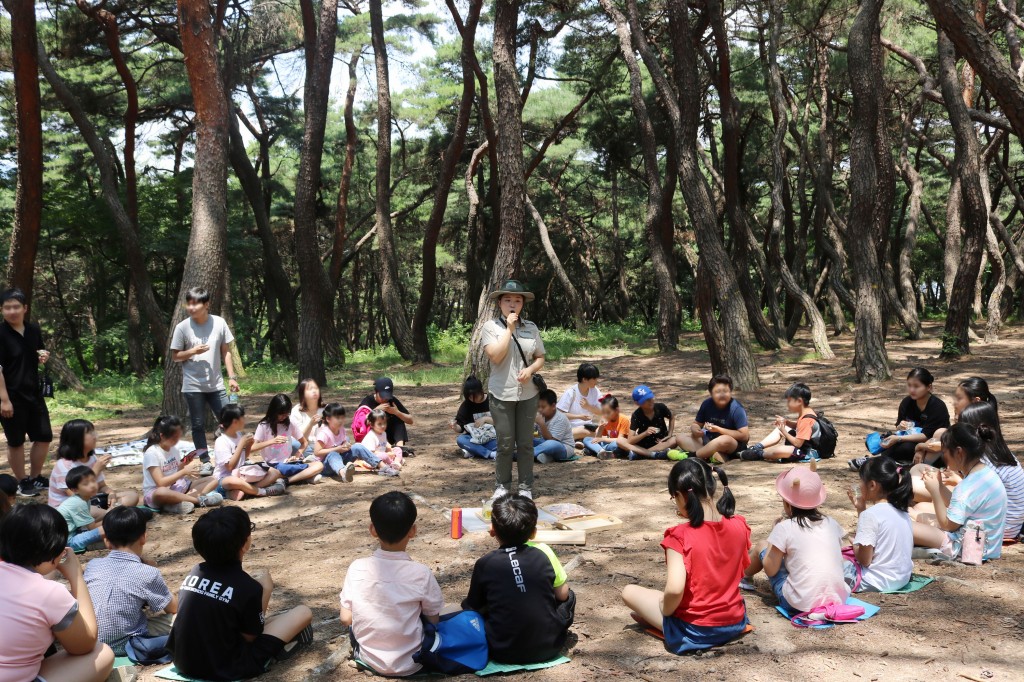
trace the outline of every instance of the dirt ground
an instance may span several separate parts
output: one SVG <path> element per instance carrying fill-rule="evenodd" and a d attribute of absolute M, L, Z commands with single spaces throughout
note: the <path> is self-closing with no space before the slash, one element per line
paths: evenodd
<path fill-rule="evenodd" d="M 746 594 L 747 610 L 756 630 L 741 641 L 699 658 L 674 656 L 633 624 L 618 595 L 629 582 L 660 589 L 664 579 L 663 553 L 659 546 L 664 529 L 678 522 L 666 491 L 667 462 L 599 461 L 589 457 L 573 463 L 538 465 L 535 490 L 539 503 L 574 502 L 623 518 L 623 527 L 589 535 L 586 547 L 555 547 L 563 563 L 576 562 L 568 580 L 579 600 L 567 651 L 572 663 L 520 677 L 561 682 L 584 680 L 665 680 L 691 676 L 712 680 L 879 680 L 1022 679 L 1024 547 L 1005 548 L 1001 559 L 981 567 L 915 565 L 916 572 L 936 577 L 937 581 L 914 595 L 863 596 L 882 610 L 867 622 L 820 631 L 797 630 L 775 612 L 766 579 L 759 575 L 757 592 Z M 362 474 L 351 485 L 328 480 L 317 486 L 297 486 L 288 496 L 242 502 L 257 525 L 247 569 L 270 569 L 277 585 L 271 612 L 304 602 L 314 610 L 315 645 L 288 663 L 275 666 L 263 679 L 271 680 L 354 679 L 362 675 L 344 658 L 348 638 L 337 617 L 338 594 L 349 562 L 375 549 L 367 529 L 369 501 L 384 490 L 399 489 L 415 496 L 419 509 L 419 535 L 410 545 L 411 556 L 433 568 L 447 600 L 456 604 L 465 596 L 474 561 L 494 545 L 485 535 L 450 539 L 447 510 L 478 505 L 493 489 L 493 464 L 461 457 L 446 423 L 459 405 L 458 388 L 397 386 L 397 392 L 417 420 L 411 431 L 417 453 L 396 481 Z M 864 453 L 863 434 L 892 424 L 905 389 L 903 379 L 912 366 L 928 366 L 937 378 L 935 392 L 950 405 L 955 382 L 972 374 L 987 378 L 999 400 L 1004 433 L 1014 449 L 1023 443 L 1024 379 L 1020 373 L 1024 328 L 1010 328 L 998 343 L 974 346 L 975 355 L 954 364 L 938 361 L 938 327 L 929 326 L 927 339 L 918 342 L 894 341 L 888 347 L 896 379 L 873 387 L 852 383 L 852 336 L 832 340 L 838 360 L 808 360 L 810 345 L 801 339 L 793 350 L 759 355 L 762 390 L 737 394 L 750 414 L 752 435 L 759 439 L 784 405 L 780 395 L 793 380 L 806 381 L 814 392 L 813 406 L 833 420 L 841 434 L 837 456 L 818 467 L 830 494 L 823 508 L 852 533 L 857 519 L 845 493 L 856 480 L 846 461 Z M 625 410 L 631 409 L 627 396 L 635 383 L 648 383 L 677 416 L 677 429 L 686 429 L 705 393 L 709 364 L 705 352 L 687 351 L 667 355 L 594 357 L 602 372 L 601 388 L 621 396 Z M 764 537 L 782 508 L 772 485 L 781 465 L 736 462 L 727 466 L 738 509 L 752 528 L 754 541 Z M 197 559 L 190 542 L 190 528 L 196 517 L 160 516 L 151 527 L 149 548 L 174 590 Z M 140 437 L 153 415 L 133 414 L 98 425 L 101 445 Z M 560 392 L 574 380 L 578 358 L 544 369 L 548 384 Z M 115 469 L 107 476 L 114 487 L 141 487 L 139 466 Z M 250 415 L 261 414 L 267 397 L 245 396 Z M 332 395 L 326 395 L 353 407 L 361 395 Z M 150 667 L 140 679 L 156 680 Z"/>

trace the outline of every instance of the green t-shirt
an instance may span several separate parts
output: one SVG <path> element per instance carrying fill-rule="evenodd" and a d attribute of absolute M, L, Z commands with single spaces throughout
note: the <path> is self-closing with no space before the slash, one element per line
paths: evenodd
<path fill-rule="evenodd" d="M 58 508 L 58 512 L 63 516 L 67 523 L 69 534 L 73 534 L 80 529 L 82 529 L 95 521 L 90 512 L 90 507 L 89 503 L 77 495 L 73 495 L 62 502 Z"/>

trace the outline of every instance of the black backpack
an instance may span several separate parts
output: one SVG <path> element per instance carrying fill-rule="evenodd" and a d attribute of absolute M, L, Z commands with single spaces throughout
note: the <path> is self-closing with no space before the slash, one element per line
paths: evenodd
<path fill-rule="evenodd" d="M 838 434 L 837 430 L 831 421 L 826 418 L 822 412 L 815 415 L 808 415 L 802 418 L 809 418 L 817 421 L 819 428 L 819 434 L 816 441 L 812 440 L 811 444 L 818 453 L 820 458 L 825 459 L 834 457 L 838 439 Z"/>

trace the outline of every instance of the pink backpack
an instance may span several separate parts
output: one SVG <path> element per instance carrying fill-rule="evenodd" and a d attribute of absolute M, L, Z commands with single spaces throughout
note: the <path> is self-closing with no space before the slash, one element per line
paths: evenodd
<path fill-rule="evenodd" d="M 834 603 L 817 607 L 809 611 L 798 614 L 791 619 L 794 626 L 801 627 L 811 627 L 825 623 L 852 623 L 865 614 L 865 609 L 860 606 Z"/>
<path fill-rule="evenodd" d="M 364 437 L 369 431 L 367 424 L 367 417 L 371 414 L 372 410 L 369 406 L 363 405 L 357 408 L 353 416 L 351 424 L 351 429 L 355 443 L 361 443 Z"/>

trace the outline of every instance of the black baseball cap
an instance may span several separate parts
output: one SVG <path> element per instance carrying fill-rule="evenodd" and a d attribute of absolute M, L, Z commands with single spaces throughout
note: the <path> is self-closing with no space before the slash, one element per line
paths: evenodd
<path fill-rule="evenodd" d="M 377 378 L 374 384 L 374 390 L 383 401 L 389 401 L 393 399 L 393 395 L 394 387 L 392 379 L 385 377 Z"/>

